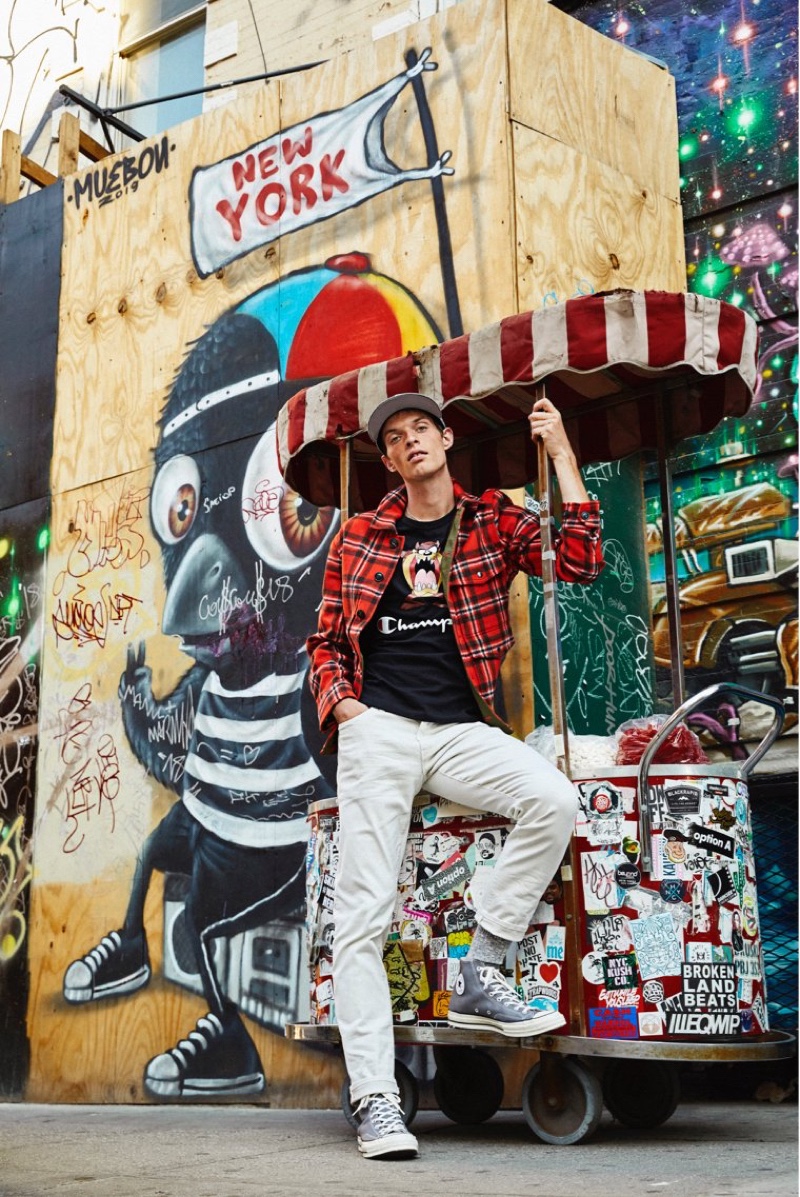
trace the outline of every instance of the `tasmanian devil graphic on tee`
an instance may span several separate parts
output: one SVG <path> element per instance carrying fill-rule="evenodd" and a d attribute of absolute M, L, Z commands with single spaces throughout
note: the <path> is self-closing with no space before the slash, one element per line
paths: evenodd
<path fill-rule="evenodd" d="M 442 589 L 441 565 L 443 552 L 454 515 L 454 510 L 438 520 L 424 523 L 404 516 L 396 522 L 398 533 L 404 537 L 404 551 L 361 642 L 364 654 L 364 683 L 361 698 L 365 704 L 410 718 L 440 723 L 477 721 L 480 715 L 456 645 L 452 621 Z"/>

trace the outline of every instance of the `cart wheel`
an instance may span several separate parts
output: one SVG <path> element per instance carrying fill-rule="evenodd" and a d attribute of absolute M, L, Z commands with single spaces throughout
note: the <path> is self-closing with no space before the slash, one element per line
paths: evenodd
<path fill-rule="evenodd" d="M 406 1125 L 410 1126 L 417 1112 L 419 1099 L 419 1090 L 417 1081 L 410 1069 L 400 1061 L 395 1059 L 395 1076 L 400 1092 L 400 1100 Z M 346 1119 L 353 1128 L 357 1129 L 357 1123 L 354 1110 L 350 1097 L 350 1079 L 346 1077 L 342 1086 L 340 1099 L 343 1112 Z"/>
<path fill-rule="evenodd" d="M 553 1053 L 542 1053 L 540 1061 L 530 1070 L 523 1085 L 522 1106 L 527 1123 L 535 1135 L 544 1142 L 559 1145 L 577 1144 L 587 1139 L 594 1133 L 601 1119 L 603 1104 L 600 1083 L 586 1065 L 575 1059 L 556 1059 Z"/>
<path fill-rule="evenodd" d="M 504 1092 L 504 1083 L 502 1071 L 496 1060 L 484 1051 L 468 1047 L 452 1047 L 434 1050 L 437 1067 L 433 1083 L 434 1094 L 437 1104 L 446 1117 L 457 1123 L 467 1125 L 477 1125 L 490 1119 L 500 1107 Z"/>
<path fill-rule="evenodd" d="M 656 1060 L 615 1059 L 608 1062 L 603 1076 L 602 1091 L 606 1106 L 615 1119 L 627 1127 L 638 1129 L 649 1129 L 657 1127 L 667 1121 L 675 1111 L 680 1100 L 680 1078 L 677 1068 L 670 1063 Z"/>

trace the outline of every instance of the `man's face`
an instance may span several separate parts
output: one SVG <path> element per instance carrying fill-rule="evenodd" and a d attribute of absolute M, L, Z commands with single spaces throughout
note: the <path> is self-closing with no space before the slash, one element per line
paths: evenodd
<path fill-rule="evenodd" d="M 447 469 L 446 450 L 453 444 L 453 433 L 449 428 L 443 429 L 425 412 L 410 409 L 397 412 L 386 421 L 382 429 L 384 448 L 382 459 L 387 470 L 399 474 L 404 483 L 427 480 Z"/>

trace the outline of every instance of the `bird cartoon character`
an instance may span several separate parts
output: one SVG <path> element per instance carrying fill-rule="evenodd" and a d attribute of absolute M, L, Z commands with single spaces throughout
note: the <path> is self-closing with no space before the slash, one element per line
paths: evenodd
<path fill-rule="evenodd" d="M 66 970 L 62 987 L 67 1002 L 78 1004 L 131 994 L 149 983 L 151 971 L 144 921 L 144 902 L 154 870 L 187 877 L 185 922 L 208 1009 L 184 1040 L 146 1063 L 143 1088 L 152 1098 L 194 1100 L 259 1094 L 267 1083 L 257 1049 L 215 963 L 215 941 L 304 912 L 307 806 L 333 793 L 319 749 L 322 743 L 305 677 L 307 666 L 304 644 L 319 600 L 326 550 L 338 523 L 338 511 L 315 508 L 285 484 L 278 469 L 275 423 L 280 406 L 301 386 L 338 371 L 343 340 L 352 347 L 351 369 L 438 338 L 438 332 L 409 294 L 372 270 L 363 254 L 333 258 L 320 269 L 297 272 L 260 291 L 218 319 L 191 348 L 174 380 L 162 413 L 150 502 L 150 522 L 160 544 L 166 588 L 161 631 L 176 636 L 193 663 L 168 696 L 156 697 L 144 645 L 131 645 L 119 689 L 123 723 L 131 749 L 148 773 L 179 797 L 139 852 L 124 922 Z M 159 751 L 158 728 L 177 716 L 190 727 L 182 777 L 176 778 L 167 753 Z"/>

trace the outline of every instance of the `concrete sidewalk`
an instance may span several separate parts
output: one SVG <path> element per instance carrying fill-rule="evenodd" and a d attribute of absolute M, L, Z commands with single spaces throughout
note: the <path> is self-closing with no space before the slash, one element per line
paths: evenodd
<path fill-rule="evenodd" d="M 613 1122 L 607 1112 L 593 1141 L 574 1147 L 550 1147 L 533 1140 L 521 1113 L 504 1111 L 482 1126 L 472 1129 L 450 1123 L 440 1112 L 422 1111 L 413 1124 L 421 1145 L 420 1159 L 406 1162 L 364 1161 L 358 1156 L 353 1133 L 339 1111 L 295 1111 L 229 1107 L 82 1106 L 0 1105 L 0 1197 L 290 1197 L 295 1194 L 307 1197 L 426 1197 L 639 1197 L 648 1193 L 695 1197 L 794 1197 L 797 1193 L 797 1106 L 751 1102 L 709 1103 L 683 1103 L 670 1121 L 656 1131 L 633 1131 Z"/>

